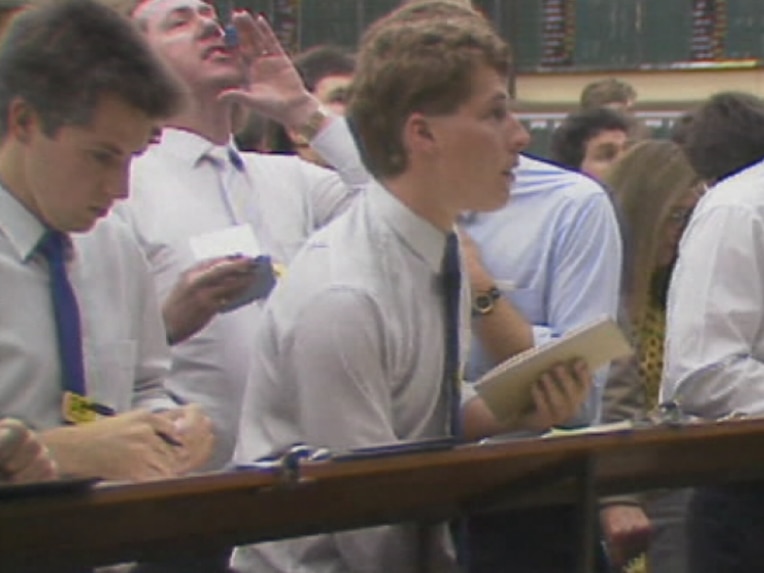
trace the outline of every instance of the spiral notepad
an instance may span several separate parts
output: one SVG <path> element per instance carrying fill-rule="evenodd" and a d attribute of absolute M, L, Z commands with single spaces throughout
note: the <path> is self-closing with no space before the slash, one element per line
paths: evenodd
<path fill-rule="evenodd" d="M 475 389 L 498 420 L 504 423 L 512 424 L 533 411 L 534 406 L 531 390 L 534 384 L 542 374 L 556 364 L 579 358 L 583 359 L 593 371 L 615 359 L 632 354 L 633 350 L 621 330 L 612 319 L 605 317 L 590 324 L 571 331 L 562 337 L 514 356 L 491 370 L 475 383 Z"/>

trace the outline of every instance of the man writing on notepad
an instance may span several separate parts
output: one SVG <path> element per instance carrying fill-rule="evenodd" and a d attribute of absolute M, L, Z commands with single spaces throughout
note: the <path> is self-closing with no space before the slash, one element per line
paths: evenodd
<path fill-rule="evenodd" d="M 271 296 L 254 347 L 253 368 L 245 396 L 236 459 L 243 462 L 273 454 L 298 441 L 335 449 L 350 449 L 397 442 L 450 436 L 473 439 L 507 429 L 472 392 L 461 393 L 459 379 L 469 335 L 465 285 L 454 227 L 459 212 L 495 210 L 506 202 L 513 169 L 529 136 L 509 111 L 508 77 L 510 60 L 508 48 L 479 13 L 452 2 L 426 2 L 402 7 L 372 27 L 364 39 L 348 112 L 356 127 L 365 164 L 376 179 L 350 210 L 310 239 Z M 452 571 L 456 566 L 443 528 L 423 545 L 410 525 L 395 525 L 246 547 L 237 551 L 233 565 L 242 572 L 414 571 L 423 553 L 433 571 Z M 542 430 L 575 414 L 590 386 L 590 375 L 584 363 L 557 366 L 533 387 L 535 411 L 520 421 L 522 426 Z"/>
<path fill-rule="evenodd" d="M 112 12 L 89 0 L 67 0 L 17 15 L 6 35 L 0 53 L 0 272 L 4 292 L 0 302 L 0 413 L 20 419 L 36 429 L 64 474 L 124 480 L 139 480 L 178 476 L 204 463 L 213 445 L 209 421 L 196 406 L 178 408 L 162 387 L 169 361 L 159 310 L 146 264 L 127 227 L 107 215 L 114 201 L 125 197 L 130 161 L 144 150 L 161 119 L 173 111 L 180 100 L 178 87 L 133 29 Z"/>

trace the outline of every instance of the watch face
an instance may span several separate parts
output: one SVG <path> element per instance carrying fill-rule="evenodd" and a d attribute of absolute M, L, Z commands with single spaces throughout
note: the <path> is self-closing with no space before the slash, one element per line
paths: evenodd
<path fill-rule="evenodd" d="M 495 301 L 500 298 L 501 293 L 495 286 L 486 293 L 482 293 L 475 296 L 472 307 L 473 309 L 473 314 L 480 315 L 484 315 L 489 313 L 494 309 Z"/>
<path fill-rule="evenodd" d="M 493 306 L 493 301 L 491 297 L 487 295 L 478 295 L 474 301 L 474 308 L 477 312 L 481 313 L 485 313 L 491 310 Z"/>

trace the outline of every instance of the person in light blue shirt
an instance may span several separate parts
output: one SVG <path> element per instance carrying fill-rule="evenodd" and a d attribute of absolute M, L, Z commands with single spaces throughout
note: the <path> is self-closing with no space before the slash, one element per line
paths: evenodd
<path fill-rule="evenodd" d="M 498 363 L 512 355 L 553 340 L 604 315 L 616 317 L 620 281 L 622 246 L 616 218 L 609 197 L 598 183 L 586 176 L 527 156 L 521 156 L 510 201 L 497 212 L 469 214 L 463 218 L 462 227 L 470 241 L 464 241 L 473 299 L 473 336 L 466 378 L 474 381 Z M 517 573 L 541 573 L 570 570 L 575 562 L 576 514 L 568 508 L 553 507 L 541 509 L 489 515 L 471 521 L 470 528 L 471 573 L 503 571 L 509 562 Z M 571 424 L 597 423 L 600 415 L 601 395 L 607 376 L 606 368 L 595 375 L 594 386 L 583 409 Z"/>
<path fill-rule="evenodd" d="M 467 373 L 468 380 L 476 380 L 508 355 L 555 339 L 604 315 L 616 318 L 621 264 L 621 239 L 611 202 L 600 185 L 588 177 L 527 156 L 521 156 L 511 200 L 500 210 L 488 213 L 471 213 L 464 218 L 462 226 L 477 247 L 483 272 L 471 270 L 471 280 L 475 296 L 488 291 L 495 286 L 503 297 L 489 313 L 474 312 L 473 328 L 475 333 Z M 516 342 L 515 352 L 506 352 L 506 344 L 492 342 L 489 321 L 500 318 L 503 303 L 521 315 L 519 327 L 526 331 L 525 340 Z M 605 380 L 605 372 L 596 375 L 595 388 L 579 418 L 583 422 L 598 422 L 601 390 Z"/>

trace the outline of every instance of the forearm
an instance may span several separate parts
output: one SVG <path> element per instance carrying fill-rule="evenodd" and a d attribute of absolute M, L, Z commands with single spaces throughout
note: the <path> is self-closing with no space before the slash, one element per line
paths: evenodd
<path fill-rule="evenodd" d="M 741 354 L 710 362 L 685 376 L 674 386 L 675 390 L 673 395 L 664 397 L 676 401 L 684 413 L 714 419 L 734 414 L 753 416 L 760 416 L 764 414 L 764 362 Z"/>
<path fill-rule="evenodd" d="M 502 423 L 495 417 L 482 398 L 476 396 L 464 404 L 462 408 L 462 427 L 463 437 L 465 441 L 476 441 L 491 436 L 504 434 L 524 429 L 517 424 Z"/>
<path fill-rule="evenodd" d="M 508 301 L 504 299 L 499 299 L 490 313 L 475 317 L 472 322 L 473 331 L 492 361 L 497 364 L 534 346 L 533 328 L 518 310 Z"/>

